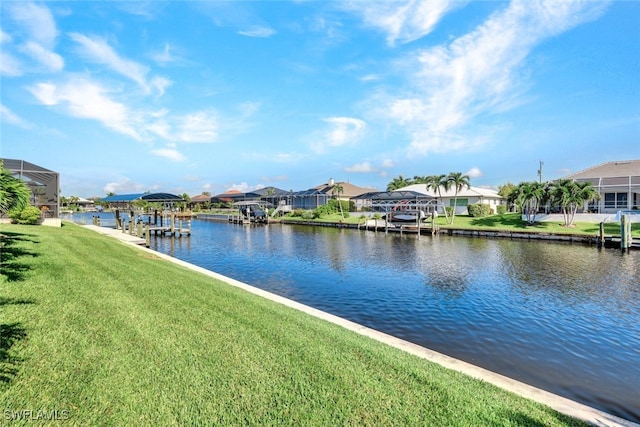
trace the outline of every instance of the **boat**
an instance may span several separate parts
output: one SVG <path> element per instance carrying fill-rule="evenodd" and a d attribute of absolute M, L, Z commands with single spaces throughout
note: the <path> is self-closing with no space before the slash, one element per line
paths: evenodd
<path fill-rule="evenodd" d="M 410 200 L 402 200 L 393 207 L 391 212 L 388 216 L 390 222 L 411 222 L 415 223 L 419 221 L 423 221 L 426 217 L 425 211 L 413 208 Z"/>

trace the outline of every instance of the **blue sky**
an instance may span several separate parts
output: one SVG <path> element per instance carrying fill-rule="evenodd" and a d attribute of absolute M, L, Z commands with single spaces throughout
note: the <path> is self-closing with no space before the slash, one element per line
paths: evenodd
<path fill-rule="evenodd" d="M 61 173 L 62 195 L 87 197 L 150 191 L 197 194 L 207 191 L 215 194 L 234 188 L 244 191 L 268 186 L 302 191 L 331 179 L 383 190 L 394 177 L 463 172 L 470 175 L 472 185 L 489 187 L 537 179 L 538 162 L 543 160 L 543 179 L 554 179 L 608 160 L 640 159 L 640 1 L 436 1 L 135 1 L 93 1 L 51 2 L 1 1 L 0 6 L 1 157 L 23 159 Z"/>

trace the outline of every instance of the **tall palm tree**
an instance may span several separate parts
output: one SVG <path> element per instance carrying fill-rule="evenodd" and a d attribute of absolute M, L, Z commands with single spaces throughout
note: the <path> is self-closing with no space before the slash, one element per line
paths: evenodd
<path fill-rule="evenodd" d="M 454 204 L 451 218 L 450 219 L 450 224 L 452 224 L 454 220 L 456 212 L 457 204 L 457 198 L 459 193 L 465 186 L 468 190 L 470 187 L 470 178 L 468 175 L 464 175 L 460 172 L 450 172 L 446 179 L 449 183 L 449 188 L 454 188 Z"/>
<path fill-rule="evenodd" d="M 573 224 L 577 210 L 587 202 L 599 198 L 600 196 L 596 189 L 588 182 L 579 183 L 568 179 L 562 179 L 556 181 L 550 185 L 550 196 L 552 203 L 557 204 L 562 210 L 564 222 L 564 226 L 571 227 Z"/>
<path fill-rule="evenodd" d="M 450 183 L 447 179 L 447 176 L 443 174 L 439 175 L 431 175 L 426 177 L 426 182 L 425 182 L 427 190 L 433 190 L 437 194 L 442 202 L 442 198 L 441 191 L 443 188 L 446 191 L 448 191 L 450 187 Z M 445 206 L 443 205 L 444 215 L 448 223 L 448 214 Z"/>
<path fill-rule="evenodd" d="M 339 197 L 344 191 L 344 190 L 343 186 L 339 183 L 335 183 L 332 189 L 332 194 L 337 200 L 342 218 L 344 219 L 344 215 L 342 207 L 342 203 Z"/>
<path fill-rule="evenodd" d="M 540 206 L 545 203 L 549 197 L 549 193 L 547 184 L 534 181 L 529 182 L 521 182 L 509 196 L 509 202 L 514 203 L 519 206 L 522 213 L 526 215 L 527 221 L 530 225 L 534 223 L 536 214 Z"/>

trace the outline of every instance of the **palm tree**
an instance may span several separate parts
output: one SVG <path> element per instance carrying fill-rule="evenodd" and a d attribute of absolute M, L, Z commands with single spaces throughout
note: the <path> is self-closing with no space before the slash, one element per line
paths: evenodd
<path fill-rule="evenodd" d="M 447 175 L 441 174 L 443 175 L 433 175 L 427 176 L 425 182 L 427 190 L 433 190 L 438 196 L 442 202 L 441 190 L 443 189 L 446 191 L 448 191 L 450 187 L 450 183 L 447 179 Z M 448 214 L 445 206 L 443 205 L 444 215 L 448 223 Z"/>
<path fill-rule="evenodd" d="M 332 195 L 337 199 L 342 219 L 343 218 L 344 220 L 344 215 L 342 207 L 342 203 L 339 197 L 344 191 L 344 190 L 343 186 L 339 183 L 335 183 L 332 189 Z"/>
<path fill-rule="evenodd" d="M 31 195 L 31 193 L 27 185 L 21 180 L 13 176 L 9 170 L 4 168 L 1 160 L 0 162 L 0 213 L 6 213 L 13 209 L 21 210 L 28 206 Z"/>
<path fill-rule="evenodd" d="M 509 198 L 509 203 L 513 203 L 520 207 L 521 212 L 527 217 L 527 221 L 530 225 L 534 223 L 536 214 L 540 206 L 545 203 L 549 196 L 548 187 L 546 183 L 541 183 L 534 181 L 520 183 L 510 195 Z"/>
<path fill-rule="evenodd" d="M 454 202 L 452 214 L 450 221 L 450 224 L 452 224 L 454 220 L 457 206 L 457 198 L 458 194 L 465 186 L 468 190 L 470 187 L 470 178 L 468 175 L 464 175 L 460 172 L 450 172 L 446 179 L 449 183 L 449 188 L 454 188 L 455 191 L 454 196 Z"/>
<path fill-rule="evenodd" d="M 600 196 L 596 189 L 588 182 L 578 183 L 572 180 L 566 179 L 562 179 L 554 182 L 550 187 L 550 196 L 552 203 L 557 204 L 562 210 L 565 227 L 572 227 L 578 208 L 587 202 L 599 198 Z"/>
<path fill-rule="evenodd" d="M 409 179 L 405 178 L 401 175 L 397 176 L 399 177 L 393 178 L 393 179 L 387 186 L 387 191 L 392 191 L 411 185 L 412 181 Z"/>

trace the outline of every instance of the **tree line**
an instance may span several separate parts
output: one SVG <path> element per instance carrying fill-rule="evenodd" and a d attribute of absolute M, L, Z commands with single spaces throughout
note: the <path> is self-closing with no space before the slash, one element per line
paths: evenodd
<path fill-rule="evenodd" d="M 579 209 L 584 207 L 587 202 L 595 201 L 600 199 L 600 195 L 595 187 L 589 182 L 579 182 L 569 179 L 560 179 L 555 181 L 541 182 L 534 181 L 521 183 L 510 191 L 507 197 L 507 202 L 518 207 L 521 212 L 526 216 L 527 223 L 532 224 L 535 222 L 535 216 L 543 206 L 547 205 L 558 207 L 562 213 L 565 227 L 569 227 L 573 226 L 576 214 Z"/>
<path fill-rule="evenodd" d="M 517 185 L 509 183 L 499 187 L 498 194 L 507 200 L 508 204 L 524 214 L 528 224 L 533 224 L 537 213 L 547 204 L 559 208 L 562 213 L 565 226 L 569 227 L 573 226 L 577 211 L 588 202 L 599 200 L 600 195 L 595 187 L 590 182 L 578 182 L 568 179 L 560 179 L 555 181 L 541 182 L 532 181 L 528 182 L 522 182 Z M 447 175 L 414 176 L 413 178 L 406 178 L 400 175 L 387 184 L 387 191 L 394 191 L 415 184 L 425 184 L 427 190 L 433 190 L 441 199 L 443 190 L 448 191 L 454 188 L 454 206 L 448 222 L 452 224 L 457 204 L 457 195 L 464 188 L 470 188 L 470 177 L 459 172 L 452 172 Z M 444 215 L 448 215 L 446 208 Z"/>

